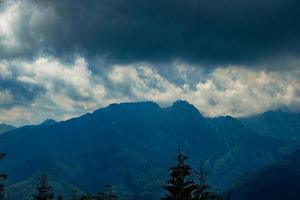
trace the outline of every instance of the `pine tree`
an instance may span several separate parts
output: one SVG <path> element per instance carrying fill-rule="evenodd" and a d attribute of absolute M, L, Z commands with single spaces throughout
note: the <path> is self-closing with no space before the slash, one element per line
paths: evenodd
<path fill-rule="evenodd" d="M 231 194 L 229 193 L 227 193 L 226 198 L 226 200 L 231 200 Z M 221 196 L 220 196 L 215 199 L 219 200 L 223 200 L 225 199 Z"/>
<path fill-rule="evenodd" d="M 187 156 L 183 155 L 179 149 L 176 159 L 177 164 L 169 169 L 170 173 L 170 177 L 166 184 L 164 188 L 168 193 L 166 197 L 161 198 L 161 200 L 192 200 L 192 194 L 195 188 L 194 182 L 191 179 L 191 168 L 187 163 L 186 165 Z"/>
<path fill-rule="evenodd" d="M 52 187 L 49 185 L 47 177 L 45 174 L 42 174 L 38 179 L 38 183 L 36 187 L 37 193 L 34 195 L 33 196 L 35 200 L 52 200 L 54 197 L 54 195 L 52 191 Z"/>
<path fill-rule="evenodd" d="M 3 200 L 5 197 L 4 198 L 5 194 L 5 189 L 3 181 L 4 182 L 6 180 L 7 176 L 6 174 L 0 174 L 0 200 Z M 4 153 L 0 153 L 0 160 L 4 159 L 5 155 Z"/>
<path fill-rule="evenodd" d="M 196 170 L 194 171 L 197 182 L 195 185 L 195 189 L 193 193 L 194 199 L 195 200 L 212 200 L 217 199 L 217 195 L 213 192 L 212 193 L 211 188 L 207 183 L 207 175 L 208 173 L 205 168 L 205 164 L 201 159 L 200 163 L 200 167 L 199 170 Z"/>
<path fill-rule="evenodd" d="M 61 194 L 57 196 L 57 200 L 63 200 L 63 196 Z"/>
<path fill-rule="evenodd" d="M 78 196 L 79 196 L 77 192 L 77 190 L 73 189 L 71 189 L 72 194 L 71 199 L 72 200 L 78 200 L 79 199 Z"/>
<path fill-rule="evenodd" d="M 90 200 L 91 199 L 89 195 L 82 195 L 80 198 L 80 200 Z"/>
<path fill-rule="evenodd" d="M 231 198 L 231 194 L 229 193 L 231 192 L 227 193 L 226 200 L 230 200 Z"/>
<path fill-rule="evenodd" d="M 104 185 L 103 187 L 103 191 L 99 193 L 98 194 L 96 199 L 99 200 L 116 200 L 117 198 L 117 197 L 114 192 L 113 189 L 114 188 L 110 185 Z"/>

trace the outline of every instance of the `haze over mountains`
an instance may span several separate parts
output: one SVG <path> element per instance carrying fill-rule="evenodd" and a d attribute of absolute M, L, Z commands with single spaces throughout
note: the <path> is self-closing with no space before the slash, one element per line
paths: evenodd
<path fill-rule="evenodd" d="M 178 144 L 182 147 L 184 151 L 190 158 L 190 162 L 196 167 L 200 159 L 205 161 L 210 170 L 210 183 L 221 192 L 233 187 L 243 174 L 260 169 L 284 158 L 287 147 L 295 144 L 300 128 L 299 114 L 280 111 L 271 111 L 258 116 L 240 120 L 229 116 L 213 118 L 206 118 L 192 105 L 185 101 L 176 101 L 172 106 L 165 108 L 159 107 L 156 103 L 148 102 L 113 104 L 77 118 L 59 122 L 48 120 L 39 125 L 21 127 L 0 135 L 1 145 L 1 150 L 7 154 L 7 158 L 2 161 L 1 170 L 6 171 L 9 175 L 7 182 L 10 190 L 18 191 L 22 182 L 31 180 L 39 172 L 44 171 L 51 175 L 58 182 L 64 182 L 79 190 L 86 192 L 97 192 L 103 183 L 115 185 L 120 195 L 128 199 L 158 199 L 161 192 L 161 185 L 166 180 L 167 170 L 174 158 Z M 13 199 L 23 199 L 14 195 Z M 281 130 L 286 135 L 280 135 Z"/>
<path fill-rule="evenodd" d="M 235 188 L 231 191 L 233 200 L 249 200 L 253 199 L 262 200 L 270 199 L 274 200 L 293 199 L 298 199 L 300 195 L 300 152 L 299 150 L 277 163 L 258 172 L 253 174 L 246 179 L 242 184 Z"/>
<path fill-rule="evenodd" d="M 253 131 L 254 131 L 262 135 L 263 135 L 274 138 L 299 141 L 300 137 L 300 113 L 292 112 L 289 111 L 284 109 L 277 109 L 279 110 L 272 111 L 268 111 L 262 114 L 242 119 L 241 119 L 245 126 Z"/>
<path fill-rule="evenodd" d="M 16 128 L 14 127 L 13 126 L 2 123 L 0 125 L 0 134 L 3 133 L 7 132 L 14 129 Z"/>

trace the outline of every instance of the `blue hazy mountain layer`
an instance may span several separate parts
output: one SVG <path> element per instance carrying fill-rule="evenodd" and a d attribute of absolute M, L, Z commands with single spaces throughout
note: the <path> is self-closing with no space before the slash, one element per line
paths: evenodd
<path fill-rule="evenodd" d="M 185 101 L 176 101 L 172 106 L 165 108 L 159 107 L 156 103 L 148 102 L 113 104 L 109 106 L 70 120 L 33 126 L 25 126 L 0 135 L 1 145 L 1 150 L 8 155 L 2 162 L 1 169 L 7 172 L 9 176 L 6 184 L 13 185 L 31 178 L 37 173 L 42 171 L 46 172 L 57 179 L 65 181 L 85 192 L 95 193 L 100 190 L 102 185 L 111 184 L 115 186 L 120 196 L 129 199 L 158 199 L 162 191 L 161 187 L 168 175 L 168 168 L 173 164 L 178 144 L 189 157 L 189 163 L 196 168 L 200 160 L 205 160 L 210 171 L 209 181 L 218 191 L 223 191 L 232 186 L 239 177 L 245 172 L 261 168 L 282 158 L 281 149 L 287 146 L 287 142 L 257 134 L 253 129 L 248 128 L 237 119 L 230 117 L 206 118 L 192 105 Z"/>
<path fill-rule="evenodd" d="M 16 128 L 16 127 L 2 123 L 0 125 L 0 134 L 3 133 L 10 131 Z"/>
<path fill-rule="evenodd" d="M 256 173 L 251 175 L 238 186 L 231 191 L 232 197 L 233 200 L 250 200 L 254 199 L 261 200 L 272 199 L 272 200 L 295 199 L 299 199 L 300 195 L 300 189 L 299 191 L 300 183 L 300 151 L 296 151 L 291 155 L 287 157 L 281 161 Z"/>
<path fill-rule="evenodd" d="M 292 112 L 285 109 L 277 109 L 279 110 L 265 112 L 265 113 L 250 117 L 241 119 L 245 126 L 258 134 L 270 137 L 287 140 L 291 140 L 299 142 L 300 140 L 300 113 Z"/>

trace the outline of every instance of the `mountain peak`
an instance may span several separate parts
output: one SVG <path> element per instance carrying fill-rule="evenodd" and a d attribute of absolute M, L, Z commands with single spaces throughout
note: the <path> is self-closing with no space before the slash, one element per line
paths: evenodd
<path fill-rule="evenodd" d="M 189 109 L 197 110 L 198 112 L 198 109 L 196 107 L 185 100 L 179 100 L 175 101 L 172 105 L 172 107 L 182 108 Z"/>
<path fill-rule="evenodd" d="M 175 101 L 172 105 L 173 106 L 168 107 L 174 110 L 180 110 L 180 112 L 189 112 L 196 113 L 201 115 L 201 114 L 197 108 L 196 107 L 185 100 L 179 100 Z"/>
<path fill-rule="evenodd" d="M 47 126 L 52 125 L 57 123 L 58 122 L 52 119 L 47 119 L 40 124 L 40 125 L 45 126 Z"/>
<path fill-rule="evenodd" d="M 131 112 L 140 112 L 158 110 L 162 108 L 157 104 L 153 102 L 149 101 L 145 101 L 143 102 L 132 102 L 118 103 L 114 103 L 107 106 L 108 107 L 100 108 L 92 113 L 96 114 L 100 114 L 99 113 L 115 111 L 118 112 L 122 111 Z"/>
<path fill-rule="evenodd" d="M 158 104 L 155 103 L 150 101 L 146 101 L 142 102 L 133 102 L 117 103 L 111 104 L 105 108 L 112 109 L 117 108 L 130 109 L 134 108 L 135 109 L 141 109 L 139 108 L 147 109 L 147 108 L 151 109 L 160 108 Z M 102 108 L 98 109 L 101 110 L 101 109 Z"/>
<path fill-rule="evenodd" d="M 188 101 L 180 99 L 178 100 L 177 100 L 173 103 L 173 107 L 175 105 L 186 105 L 190 106 L 191 104 L 191 106 L 193 105 L 188 102 Z"/>
<path fill-rule="evenodd" d="M 267 111 L 259 115 L 262 116 L 266 116 L 264 117 L 268 116 L 268 117 L 272 116 L 276 116 L 289 114 L 293 114 L 293 112 L 286 106 L 280 106 L 279 108 L 272 110 Z"/>
<path fill-rule="evenodd" d="M 11 126 L 9 125 L 4 123 L 0 123 L 0 126 Z"/>
<path fill-rule="evenodd" d="M 286 105 L 282 105 L 275 111 L 280 112 L 291 112 L 291 111 Z"/>
<path fill-rule="evenodd" d="M 107 107 L 113 106 L 117 106 L 115 105 L 120 106 L 151 106 L 158 107 L 158 104 L 154 102 L 150 101 L 143 101 L 139 102 L 131 102 L 117 103 L 111 104 Z"/>

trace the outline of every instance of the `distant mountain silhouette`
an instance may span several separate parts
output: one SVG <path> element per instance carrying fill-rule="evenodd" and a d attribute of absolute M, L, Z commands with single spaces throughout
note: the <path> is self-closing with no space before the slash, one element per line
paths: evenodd
<path fill-rule="evenodd" d="M 167 169 L 173 161 L 179 143 L 190 158 L 190 162 L 196 166 L 200 159 L 206 161 L 210 170 L 210 182 L 218 189 L 223 190 L 231 186 L 232 181 L 246 171 L 258 169 L 283 157 L 278 151 L 288 143 L 259 135 L 246 128 L 239 120 L 231 117 L 206 118 L 192 105 L 185 101 L 176 101 L 171 107 L 163 108 L 152 102 L 145 102 L 113 104 L 77 118 L 72 119 L 47 125 L 25 126 L 14 130 L 0 136 L 2 151 L 6 152 L 8 156 L 2 163 L 1 168 L 11 174 L 6 182 L 10 185 L 15 184 L 29 178 L 39 171 L 46 171 L 58 179 L 64 180 L 77 186 L 82 190 L 88 192 L 96 192 L 104 184 L 116 185 L 120 194 L 125 198 L 132 199 L 157 199 L 161 191 L 161 185 L 167 175 Z"/>
<path fill-rule="evenodd" d="M 269 199 L 273 200 L 294 199 L 299 199 L 300 195 L 300 151 L 297 151 L 282 161 L 267 168 L 257 173 L 247 180 L 243 182 L 240 186 L 232 190 L 232 200 L 250 200 L 254 199 L 259 200 L 265 200 Z"/>
<path fill-rule="evenodd" d="M 40 126 L 47 126 L 52 125 L 57 123 L 58 122 L 52 119 L 47 119 L 41 123 Z"/>
<path fill-rule="evenodd" d="M 281 107 L 280 109 L 273 111 L 268 111 L 264 113 L 259 115 L 241 119 L 246 127 L 262 135 L 279 139 L 289 140 L 300 141 L 300 113 L 290 112 L 286 107 Z"/>
<path fill-rule="evenodd" d="M 0 134 L 3 133 L 4 133 L 11 130 L 15 129 L 16 127 L 2 123 L 0 125 Z"/>

